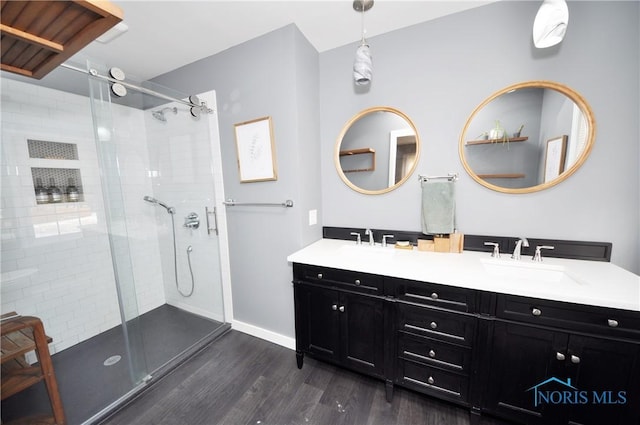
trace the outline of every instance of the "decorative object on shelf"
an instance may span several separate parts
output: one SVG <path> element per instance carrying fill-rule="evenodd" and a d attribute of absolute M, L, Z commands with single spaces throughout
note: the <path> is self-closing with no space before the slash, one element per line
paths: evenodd
<path fill-rule="evenodd" d="M 79 199 L 79 191 L 77 187 L 75 185 L 73 177 L 68 179 L 68 184 L 66 192 L 68 202 L 77 202 Z"/>
<path fill-rule="evenodd" d="M 495 125 L 488 133 L 488 137 L 492 142 L 501 141 L 504 143 L 508 141 L 508 137 L 506 131 L 502 125 L 499 120 L 495 120 Z"/>
<path fill-rule="evenodd" d="M 536 48 L 545 48 L 553 46 L 560 43 L 564 38 L 568 24 L 569 17 L 567 4 L 565 0 L 544 0 L 536 15 L 533 27 L 533 41 Z"/>
<path fill-rule="evenodd" d="M 238 159 L 238 168 L 241 183 L 277 180 L 277 169 L 275 153 L 275 146 L 271 121 L 270 116 L 235 124 L 235 134 Z"/>
<path fill-rule="evenodd" d="M 564 171 L 564 166 L 566 155 L 567 135 L 563 135 L 547 140 L 545 155 L 544 178 L 545 182 L 555 179 Z"/>
<path fill-rule="evenodd" d="M 520 138 L 521 136 L 522 131 L 524 127 L 524 124 L 522 124 L 517 131 L 513 133 L 513 137 L 516 138 Z"/>
<path fill-rule="evenodd" d="M 36 202 L 38 204 L 45 204 L 49 202 L 49 195 L 47 190 L 42 184 L 42 179 L 37 177 L 36 182 L 35 190 Z"/>
<path fill-rule="evenodd" d="M 49 198 L 49 202 L 54 203 L 62 202 L 63 199 L 61 190 L 56 186 L 54 178 L 50 178 L 49 183 L 50 181 L 50 185 L 48 189 Z"/>
<path fill-rule="evenodd" d="M 365 38 L 364 15 L 365 12 L 373 7 L 374 0 L 354 0 L 353 7 L 357 12 L 361 12 L 362 20 L 361 42 L 356 51 L 356 55 L 353 67 L 354 84 L 361 86 L 370 84 L 372 77 L 372 59 L 369 45 L 367 43 Z"/>

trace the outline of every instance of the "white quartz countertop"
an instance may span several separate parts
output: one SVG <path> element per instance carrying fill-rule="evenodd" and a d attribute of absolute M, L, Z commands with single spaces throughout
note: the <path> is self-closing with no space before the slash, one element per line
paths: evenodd
<path fill-rule="evenodd" d="M 607 262 L 589 261 L 554 258 L 543 258 L 542 263 L 533 263 L 530 256 L 522 256 L 521 260 L 511 260 L 509 254 L 503 254 L 501 259 L 492 259 L 490 253 L 467 251 L 460 253 L 444 253 L 397 249 L 392 246 L 383 248 L 379 246 L 372 247 L 364 243 L 358 246 L 353 241 L 322 239 L 286 257 L 289 262 L 307 264 L 441 284 L 485 291 L 597 306 L 623 309 L 640 312 L 640 276 Z"/>

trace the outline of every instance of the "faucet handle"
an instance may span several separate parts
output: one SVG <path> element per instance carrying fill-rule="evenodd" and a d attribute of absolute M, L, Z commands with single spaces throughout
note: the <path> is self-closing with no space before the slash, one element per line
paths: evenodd
<path fill-rule="evenodd" d="M 356 244 L 360 245 L 361 244 L 362 244 L 361 238 L 361 234 L 357 232 L 351 232 L 350 235 L 357 236 Z"/>
<path fill-rule="evenodd" d="M 383 235 L 382 238 L 382 247 L 386 247 L 387 245 L 387 238 L 394 238 L 394 235 Z"/>
<path fill-rule="evenodd" d="M 537 246 L 536 246 L 534 255 L 532 259 L 532 261 L 534 261 L 541 262 L 542 260 L 541 250 L 543 249 L 552 250 L 556 247 L 553 246 L 541 245 Z"/>
<path fill-rule="evenodd" d="M 496 258 L 500 258 L 499 243 L 491 242 L 484 242 L 484 245 L 487 246 L 493 246 L 493 251 L 491 256 Z"/>

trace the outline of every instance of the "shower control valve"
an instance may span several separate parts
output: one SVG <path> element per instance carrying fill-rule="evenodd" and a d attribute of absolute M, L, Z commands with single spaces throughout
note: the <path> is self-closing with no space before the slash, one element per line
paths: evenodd
<path fill-rule="evenodd" d="M 185 218 L 184 227 L 192 229 L 197 229 L 199 228 L 200 222 L 198 214 L 194 212 L 190 212 Z"/>

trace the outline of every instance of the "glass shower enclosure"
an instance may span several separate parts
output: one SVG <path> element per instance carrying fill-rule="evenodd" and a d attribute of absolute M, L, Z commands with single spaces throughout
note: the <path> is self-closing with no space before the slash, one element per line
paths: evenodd
<path fill-rule="evenodd" d="M 93 423 L 230 328 L 225 313 L 223 280 L 229 278 L 224 209 L 218 207 L 224 201 L 215 95 L 213 91 L 192 96 L 125 77 L 95 62 L 85 67 L 70 66 L 64 71 L 89 80 L 90 98 L 33 87 L 26 83 L 3 81 L 3 110 L 28 108 L 43 115 L 33 118 L 52 125 L 34 126 L 2 121 L 3 218 L 2 313 L 12 310 L 40 317 L 50 338 L 54 364 L 68 423 Z M 3 421 L 34 412 L 34 398 L 46 406 L 46 392 L 36 388 L 33 393 L 15 396 L 2 402 Z M 38 185 L 59 187 L 61 199 L 38 198 Z M 15 217 L 16 222 L 28 224 L 9 233 L 6 221 Z M 67 148 L 76 154 L 66 158 L 58 152 Z M 48 261 L 66 255 L 73 261 Z M 62 112 L 58 110 L 66 103 L 76 103 Z M 41 93 L 43 97 L 26 96 L 22 93 Z M 21 195 L 27 185 L 29 194 Z M 59 124 L 63 115 L 67 124 Z"/>

